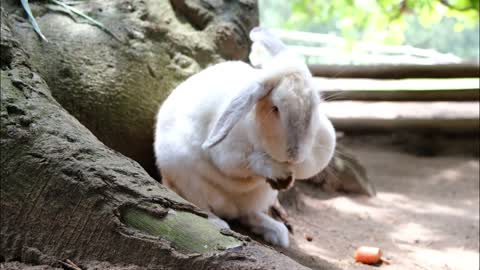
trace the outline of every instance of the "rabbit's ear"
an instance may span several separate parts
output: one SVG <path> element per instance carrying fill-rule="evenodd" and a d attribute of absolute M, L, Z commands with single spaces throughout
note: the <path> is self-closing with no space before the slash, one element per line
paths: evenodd
<path fill-rule="evenodd" d="M 251 40 L 255 43 L 257 43 L 261 44 L 264 48 L 266 48 L 271 55 L 274 56 L 283 51 L 287 49 L 286 45 L 277 37 L 275 35 L 265 28 L 259 27 L 254 27 L 256 28 L 252 29 L 249 35 Z"/>
<path fill-rule="evenodd" d="M 205 149 L 213 147 L 224 139 L 239 120 L 247 114 L 251 110 L 258 100 L 267 95 L 272 88 L 266 88 L 264 84 L 257 82 L 252 82 L 236 96 L 230 102 L 216 122 L 207 139 L 201 147 Z"/>

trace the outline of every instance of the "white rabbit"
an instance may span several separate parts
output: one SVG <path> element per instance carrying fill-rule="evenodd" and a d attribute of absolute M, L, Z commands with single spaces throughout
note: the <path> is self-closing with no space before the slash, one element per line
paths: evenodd
<path fill-rule="evenodd" d="M 228 223 L 217 217 L 239 220 L 270 243 L 284 247 L 288 246 L 288 231 L 285 225 L 268 216 L 266 212 L 275 201 L 278 193 L 266 182 L 266 178 L 276 180 L 292 177 L 306 179 L 318 173 L 325 168 L 333 155 L 335 144 L 335 132 L 329 120 L 322 114 L 319 94 L 312 88 L 311 75 L 304 62 L 294 57 L 282 42 L 265 29 L 256 27 L 250 34 L 252 41 L 263 46 L 273 55 L 259 70 L 239 61 L 230 61 L 212 66 L 191 77 L 177 87 L 163 103 L 157 116 L 154 147 L 157 165 L 161 171 L 163 183 L 185 199 L 212 213 L 211 220 L 221 227 L 228 227 Z"/>

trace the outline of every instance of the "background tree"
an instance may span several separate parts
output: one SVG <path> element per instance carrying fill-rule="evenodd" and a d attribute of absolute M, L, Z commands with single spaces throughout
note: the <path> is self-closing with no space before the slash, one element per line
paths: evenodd
<path fill-rule="evenodd" d="M 387 44 L 407 44 L 424 48 L 433 48 L 441 52 L 453 52 L 464 59 L 472 61 L 479 61 L 479 0 L 440 0 L 428 1 L 398 0 L 364 1 L 345 0 L 337 1 L 313 0 L 296 0 L 285 2 L 269 0 L 260 0 L 260 14 L 262 24 L 273 27 L 324 33 L 334 33 L 351 41 L 372 41 Z"/>

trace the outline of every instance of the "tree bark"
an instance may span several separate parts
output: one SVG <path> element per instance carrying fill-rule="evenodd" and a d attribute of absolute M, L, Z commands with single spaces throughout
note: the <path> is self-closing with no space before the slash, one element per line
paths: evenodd
<path fill-rule="evenodd" d="M 149 176 L 140 165 L 106 146 L 72 116 L 55 100 L 42 76 L 35 72 L 29 57 L 19 41 L 14 36 L 2 8 L 1 25 L 1 125 L 0 138 L 1 160 L 1 190 L 0 203 L 1 211 L 0 228 L 2 261 L 19 260 L 24 262 L 53 264 L 59 260 L 67 258 L 81 264 L 93 261 L 107 261 L 114 265 L 135 265 L 141 269 L 307 269 L 289 258 L 269 248 L 230 231 L 219 231 L 208 222 L 204 213 L 165 188 Z"/>
<path fill-rule="evenodd" d="M 255 0 L 232 1 L 196 0 L 103 0 L 77 1 L 74 7 L 105 25 L 116 38 L 96 26 L 85 23 L 80 17 L 70 14 L 63 8 L 44 1 L 30 1 L 35 16 L 49 43 L 42 42 L 32 29 L 18 0 L 6 0 L 4 5 L 13 17 L 13 30 L 31 57 L 31 63 L 45 80 L 57 101 L 108 146 L 139 162 L 154 177 L 157 171 L 153 158 L 153 133 L 154 119 L 160 104 L 173 88 L 188 77 L 209 65 L 227 59 L 246 59 L 250 48 L 248 33 L 258 22 L 258 12 Z"/>

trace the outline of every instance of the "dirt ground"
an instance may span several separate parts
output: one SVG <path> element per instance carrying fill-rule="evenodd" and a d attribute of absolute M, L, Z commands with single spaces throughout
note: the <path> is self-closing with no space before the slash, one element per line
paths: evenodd
<path fill-rule="evenodd" d="M 465 270 L 479 269 L 479 156 L 456 151 L 445 151 L 441 156 L 426 156 L 411 151 L 411 147 L 390 146 L 388 142 L 378 143 L 376 138 L 365 138 L 345 143 L 350 151 L 355 154 L 367 169 L 369 178 L 376 186 L 378 196 L 371 198 L 340 193 L 327 195 L 308 182 L 297 182 L 295 187 L 283 196 L 282 203 L 288 212 L 295 230 L 291 240 L 291 246 L 282 252 L 292 257 L 299 262 L 314 269 L 349 269 L 422 270 L 426 269 Z M 391 264 L 385 264 L 375 267 L 355 263 L 352 257 L 355 249 L 363 245 L 380 247 Z M 471 148 L 478 147 L 478 143 L 473 143 Z M 333 265 L 326 265 L 325 260 Z M 466 143 L 459 142 L 460 147 Z M 311 242 L 305 239 L 311 237 Z"/>
<path fill-rule="evenodd" d="M 358 158 L 366 168 L 370 179 L 376 186 L 377 196 L 372 198 L 364 196 L 341 193 L 327 193 L 321 190 L 319 186 L 310 182 L 298 181 L 292 189 L 281 195 L 281 203 L 287 210 L 294 228 L 294 233 L 290 239 L 291 243 L 288 249 L 277 249 L 300 263 L 313 269 L 344 270 L 380 269 L 391 270 L 474 270 L 479 269 L 479 181 L 478 137 L 474 140 L 435 138 L 424 137 L 414 143 L 405 139 L 366 136 L 342 141 L 346 148 Z M 372 266 L 355 263 L 353 259 L 354 250 L 363 245 L 382 247 L 384 257 L 392 263 Z M 0 269 L 55 269 L 47 266 L 28 266 L 14 262 L 0 264 Z M 93 263 L 87 269 L 116 269 Z"/>

